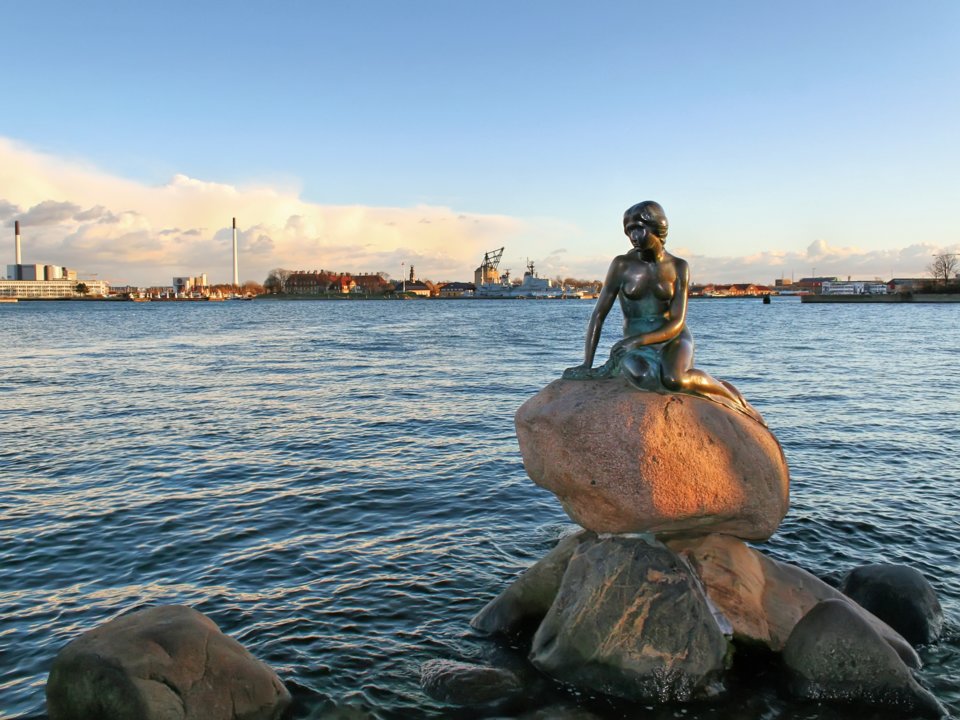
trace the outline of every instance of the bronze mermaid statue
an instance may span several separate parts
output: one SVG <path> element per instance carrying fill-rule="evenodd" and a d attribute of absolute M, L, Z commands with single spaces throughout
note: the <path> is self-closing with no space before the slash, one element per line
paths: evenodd
<path fill-rule="evenodd" d="M 694 341 L 686 323 L 689 271 L 686 261 L 671 254 L 664 249 L 669 225 L 663 209 L 657 202 L 646 201 L 628 208 L 623 217 L 624 231 L 634 247 L 612 261 L 587 329 L 583 364 L 564 371 L 565 379 L 597 379 L 622 375 L 633 385 L 641 389 L 690 393 L 710 399 L 740 411 L 765 424 L 759 412 L 754 409 L 734 386 L 693 367 Z M 612 346 L 609 361 L 597 368 L 592 367 L 603 324 L 615 299 L 619 299 L 624 321 L 623 338 Z"/>

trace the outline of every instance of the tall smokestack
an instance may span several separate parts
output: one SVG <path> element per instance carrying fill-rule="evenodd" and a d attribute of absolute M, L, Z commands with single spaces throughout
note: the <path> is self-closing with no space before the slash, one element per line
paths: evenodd
<path fill-rule="evenodd" d="M 15 263 L 18 265 L 22 264 L 21 251 L 21 241 L 20 228 L 19 221 L 15 221 Z"/>
<path fill-rule="evenodd" d="M 236 219 L 234 216 L 233 221 L 233 286 L 239 286 L 238 263 L 238 253 L 237 234 Z"/>

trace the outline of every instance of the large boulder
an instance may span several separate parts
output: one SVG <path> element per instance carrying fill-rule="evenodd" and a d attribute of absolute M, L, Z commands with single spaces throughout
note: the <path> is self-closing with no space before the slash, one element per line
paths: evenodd
<path fill-rule="evenodd" d="M 532 481 L 556 494 L 567 514 L 582 527 L 601 533 L 703 534 L 720 532 L 751 540 L 765 540 L 776 530 L 789 504 L 789 473 L 783 453 L 773 433 L 746 414 L 702 398 L 686 394 L 662 394 L 637 390 L 620 377 L 600 380 L 556 380 L 522 405 L 516 414 L 516 428 L 525 468 Z"/>
<path fill-rule="evenodd" d="M 62 649 L 54 661 L 46 689 L 49 720 L 271 720 L 279 718 L 290 701 L 290 695 L 273 670 L 246 651 L 238 642 L 223 634 L 211 619 L 186 606 L 159 606 L 124 615 L 79 636 Z"/>
<path fill-rule="evenodd" d="M 581 532 L 562 539 L 547 555 L 525 571 L 499 595 L 487 604 L 470 622 L 472 627 L 486 633 L 513 636 L 530 627 L 535 628 L 547 613 L 556 596 L 571 556 L 583 540 L 596 537 L 593 533 Z"/>
<path fill-rule="evenodd" d="M 844 577 L 840 589 L 843 593 L 897 630 L 906 639 L 915 645 L 933 642 L 939 638 L 943 623 L 943 611 L 933 588 L 920 572 L 908 566 L 893 564 L 871 564 L 854 569 Z"/>
<path fill-rule="evenodd" d="M 781 652 L 798 622 L 822 600 L 837 600 L 845 602 L 911 667 L 920 668 L 920 660 L 910 644 L 892 628 L 836 590 L 801 568 L 772 559 L 735 538 L 717 534 L 699 538 L 668 540 L 669 547 L 686 558 L 702 582 L 708 597 L 732 625 L 734 640 L 762 644 L 774 651 Z"/>
<path fill-rule="evenodd" d="M 946 711 L 931 694 L 919 685 L 908 668 L 851 603 L 836 599 L 822 601 L 809 611 L 794 628 L 784 648 L 783 659 L 790 678 L 791 691 L 804 698 L 887 706 L 899 706 L 913 717 L 943 717 Z"/>
<path fill-rule="evenodd" d="M 717 694 L 721 689 L 729 644 L 712 614 L 697 579 L 682 560 L 662 544 L 638 538 L 612 537 L 587 539 L 580 543 L 571 557 L 554 602 L 533 638 L 530 659 L 545 674 L 572 685 L 634 700 L 687 701 Z"/>

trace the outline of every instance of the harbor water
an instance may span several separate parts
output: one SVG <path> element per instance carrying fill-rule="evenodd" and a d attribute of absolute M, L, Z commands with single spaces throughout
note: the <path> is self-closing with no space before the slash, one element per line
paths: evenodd
<path fill-rule="evenodd" d="M 554 497 L 525 478 L 512 418 L 520 404 L 581 359 L 590 301 L 267 301 L 216 303 L 141 303 L 49 302 L 0 306 L 0 718 L 44 718 L 44 684 L 54 654 L 78 634 L 131 610 L 158 604 L 186 603 L 203 612 L 277 671 L 294 696 L 293 718 L 512 718 L 539 710 L 578 706 L 600 718 L 840 720 L 850 711 L 789 699 L 770 674 L 737 680 L 716 704 L 654 708 L 579 694 L 535 676 L 526 698 L 496 710 L 447 706 L 428 698 L 419 687 L 419 665 L 435 658 L 502 664 L 528 672 L 522 652 L 471 631 L 469 618 L 572 527 Z M 780 530 L 761 549 L 829 580 L 862 563 L 909 563 L 931 580 L 945 609 L 944 638 L 921 650 L 924 682 L 954 716 L 960 716 L 960 311 L 957 305 L 803 305 L 795 299 L 776 298 L 767 306 L 756 300 L 694 300 L 688 318 L 697 342 L 697 366 L 735 384 L 762 413 L 782 444 L 792 471 L 791 508 Z M 619 317 L 609 317 L 597 362 L 618 336 Z"/>

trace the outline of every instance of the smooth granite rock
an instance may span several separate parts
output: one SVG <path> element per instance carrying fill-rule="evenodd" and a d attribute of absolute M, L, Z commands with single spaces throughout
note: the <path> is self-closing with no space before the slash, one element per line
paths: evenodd
<path fill-rule="evenodd" d="M 893 629 L 835 589 L 800 568 L 771 559 L 736 538 L 717 534 L 700 538 L 678 539 L 667 542 L 670 548 L 687 558 L 702 582 L 709 598 L 732 625 L 735 641 L 762 643 L 774 651 L 781 651 L 797 623 L 820 601 L 831 599 L 845 602 L 890 645 L 906 664 L 914 668 L 920 668 L 920 660 L 910 644 Z"/>
<path fill-rule="evenodd" d="M 943 624 L 943 611 L 933 588 L 920 572 L 908 566 L 893 564 L 871 564 L 854 569 L 844 577 L 840 587 L 841 591 L 899 632 L 907 640 L 915 645 L 933 642 L 939 638 Z"/>
<path fill-rule="evenodd" d="M 805 698 L 885 706 L 898 706 L 912 717 L 942 717 L 947 713 L 932 695 L 920 686 L 901 659 L 851 603 L 838 599 L 820 602 L 798 622 L 784 647 L 783 660 L 788 672 L 792 692 Z"/>
<path fill-rule="evenodd" d="M 291 697 L 273 670 L 246 651 L 238 642 L 223 634 L 209 618 L 186 606 L 161 606 L 126 614 L 79 636 L 60 651 L 54 661 L 47 684 L 47 709 L 50 720 L 261 720 L 275 720 L 281 716 Z"/>
<path fill-rule="evenodd" d="M 578 687 L 635 700 L 643 699 L 660 702 L 687 701 L 714 695 L 721 691 L 729 643 L 715 620 L 695 576 L 677 555 L 661 544 L 638 538 L 613 537 L 581 541 L 570 559 L 556 598 L 534 637 L 530 657 L 533 664 L 545 674 Z"/>
<path fill-rule="evenodd" d="M 569 516 L 584 528 L 602 533 L 652 532 L 660 535 L 724 533 L 751 540 L 765 540 L 776 530 L 789 504 L 789 473 L 780 445 L 766 427 L 740 412 L 711 401 L 686 394 L 662 394 L 637 390 L 621 377 L 601 380 L 556 380 L 522 405 L 516 414 L 516 429 L 526 471 L 533 481 L 556 495 Z"/>
<path fill-rule="evenodd" d="M 507 669 L 442 659 L 424 662 L 421 668 L 421 686 L 427 694 L 439 701 L 459 705 L 469 706 L 482 705 L 512 698 L 522 691 L 522 684 L 517 675 Z"/>
<path fill-rule="evenodd" d="M 556 596 L 571 556 L 581 542 L 587 539 L 596 537 L 593 533 L 581 532 L 562 539 L 547 555 L 525 571 L 499 595 L 487 604 L 470 622 L 471 626 L 480 631 L 492 634 L 515 635 L 524 629 L 539 623 L 547 613 Z"/>

